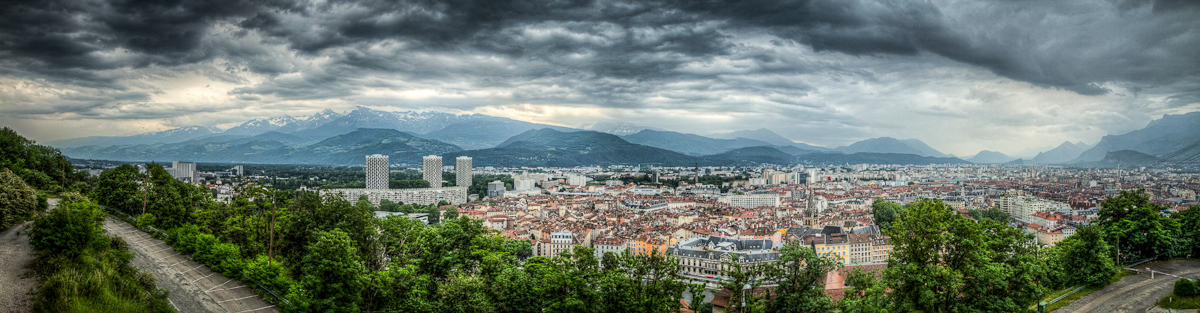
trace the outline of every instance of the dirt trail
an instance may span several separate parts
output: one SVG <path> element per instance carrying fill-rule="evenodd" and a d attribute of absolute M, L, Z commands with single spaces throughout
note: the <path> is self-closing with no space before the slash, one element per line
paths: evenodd
<path fill-rule="evenodd" d="M 26 266 L 35 259 L 34 251 L 30 245 L 28 233 L 32 226 L 32 222 L 25 222 L 0 233 L 0 312 L 30 312 L 33 297 L 29 294 L 37 285 L 36 277 L 28 271 Z"/>

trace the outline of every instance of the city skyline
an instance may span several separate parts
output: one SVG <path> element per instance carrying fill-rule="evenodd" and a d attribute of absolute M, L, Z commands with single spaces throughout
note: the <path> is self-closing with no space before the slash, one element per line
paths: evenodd
<path fill-rule="evenodd" d="M 465 114 L 476 113 L 567 127 L 596 122 L 629 123 L 700 135 L 765 127 L 795 141 L 833 148 L 873 137 L 916 138 L 941 151 L 961 156 L 989 150 L 1015 155 L 1036 154 L 1066 141 L 1096 143 L 1101 136 L 1132 131 L 1163 115 L 1200 111 L 1200 56 L 1198 5 L 1191 1 L 1010 3 L 984 2 L 883 3 L 867 1 L 748 2 L 716 5 L 604 1 L 561 5 L 489 2 L 477 4 L 348 2 L 337 5 L 281 2 L 269 5 L 234 2 L 217 5 L 181 3 L 128 6 L 118 3 L 61 1 L 18 4 L 1 14 L 11 23 L 0 24 L 0 123 L 40 142 L 95 135 L 129 135 L 186 126 L 232 127 L 250 118 L 312 114 L 325 109 L 345 111 L 359 105 L 387 111 L 434 111 Z"/>

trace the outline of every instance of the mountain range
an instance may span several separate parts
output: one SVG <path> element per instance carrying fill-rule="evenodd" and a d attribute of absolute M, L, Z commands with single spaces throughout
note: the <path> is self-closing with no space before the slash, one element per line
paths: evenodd
<path fill-rule="evenodd" d="M 389 112 L 358 107 L 342 114 L 328 109 L 309 116 L 282 116 L 252 120 L 226 130 L 197 126 L 123 137 L 88 137 L 48 142 L 72 158 L 141 161 L 190 160 L 204 162 L 298 163 L 311 164 L 360 164 L 362 155 L 378 153 L 393 155 L 393 163 L 419 162 L 417 156 L 429 154 L 475 155 L 493 158 L 496 165 L 536 166 L 577 164 L 582 165 L 652 163 L 656 164 L 813 163 L 883 163 L 906 164 L 957 163 L 966 159 L 976 163 L 1002 163 L 1018 161 L 1002 153 L 985 150 L 975 155 L 961 159 L 942 153 L 917 139 L 871 138 L 833 149 L 796 142 L 766 129 L 746 130 L 703 136 L 623 123 L 599 123 L 578 125 L 589 130 L 533 123 L 479 114 L 460 115 L 436 112 Z M 1020 163 L 1059 164 L 1080 164 L 1101 163 L 1111 151 L 1128 150 L 1159 157 L 1200 140 L 1200 111 L 1181 115 L 1167 115 L 1142 129 L 1124 134 L 1106 136 L 1096 146 L 1067 142 Z M 560 143 L 546 141 L 545 137 L 565 141 Z"/>

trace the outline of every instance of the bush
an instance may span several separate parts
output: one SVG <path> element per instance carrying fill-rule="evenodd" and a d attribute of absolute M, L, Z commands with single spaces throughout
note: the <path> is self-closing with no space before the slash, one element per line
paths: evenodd
<path fill-rule="evenodd" d="M 4 230 L 21 221 L 32 213 L 37 208 L 38 202 L 38 196 L 36 191 L 30 187 L 19 177 L 7 169 L 0 170 L 0 230 Z"/>
<path fill-rule="evenodd" d="M 40 252 L 71 257 L 77 256 L 89 247 L 96 247 L 100 249 L 109 245 L 109 239 L 104 234 L 102 223 L 104 219 L 104 214 L 96 204 L 85 198 L 77 201 L 67 201 L 75 199 L 64 199 L 59 208 L 50 212 L 50 214 L 35 221 L 34 228 L 30 234 L 30 242 L 34 249 Z"/>
<path fill-rule="evenodd" d="M 291 277 L 289 272 L 277 256 L 268 266 L 268 255 L 259 254 L 256 258 L 245 265 L 245 274 L 252 280 L 268 287 L 278 293 L 284 293 L 291 289 L 297 282 Z"/>
<path fill-rule="evenodd" d="M 1175 283 L 1174 290 L 1175 295 L 1182 297 L 1194 297 L 1200 295 L 1200 289 L 1194 281 L 1184 278 L 1183 278 Z"/>

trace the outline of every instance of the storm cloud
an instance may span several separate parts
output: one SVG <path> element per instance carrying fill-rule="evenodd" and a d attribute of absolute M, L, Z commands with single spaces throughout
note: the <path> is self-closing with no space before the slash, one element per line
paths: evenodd
<path fill-rule="evenodd" d="M 639 123 L 695 133 L 768 127 L 794 140 L 833 146 L 875 136 L 916 137 L 946 151 L 975 151 L 997 145 L 1016 151 L 1021 139 L 1049 132 L 1056 137 L 1037 139 L 1038 144 L 1097 139 L 1104 134 L 1139 128 L 1162 114 L 1196 110 L 1200 100 L 1200 5 L 1193 1 L 765 1 L 271 1 L 125 1 L 59 0 L 15 2 L 0 10 L 0 111 L 0 124 L 51 125 L 54 121 L 153 120 L 161 127 L 230 124 L 257 117 L 363 105 L 386 108 L 485 113 L 567 126 L 601 120 Z M 975 135 L 979 144 L 967 145 L 945 133 L 965 127 L 957 136 Z M 48 140 L 73 136 L 65 132 L 29 128 Z M 907 121 L 935 122 L 943 128 L 917 127 Z"/>

